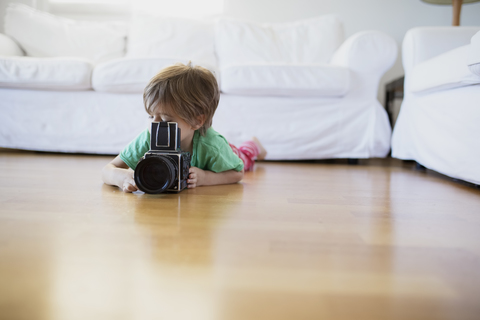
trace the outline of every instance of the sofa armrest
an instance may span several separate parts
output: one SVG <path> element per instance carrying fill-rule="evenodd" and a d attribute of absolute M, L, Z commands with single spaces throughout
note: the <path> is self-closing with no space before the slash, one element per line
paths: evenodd
<path fill-rule="evenodd" d="M 23 56 L 24 54 L 22 50 L 16 42 L 5 34 L 0 33 L 0 56 Z"/>
<path fill-rule="evenodd" d="M 331 60 L 331 64 L 346 67 L 353 71 L 360 73 L 378 74 L 379 78 L 389 69 L 393 66 L 397 56 L 397 45 L 394 39 L 387 34 L 377 31 L 362 31 L 350 36 L 337 50 L 334 54 Z"/>
<path fill-rule="evenodd" d="M 466 45 L 470 43 L 470 39 L 480 30 L 480 27 L 418 27 L 409 30 L 405 35 L 402 46 L 402 54 L 403 66 L 407 77 L 414 66 L 422 62 L 458 47 Z"/>

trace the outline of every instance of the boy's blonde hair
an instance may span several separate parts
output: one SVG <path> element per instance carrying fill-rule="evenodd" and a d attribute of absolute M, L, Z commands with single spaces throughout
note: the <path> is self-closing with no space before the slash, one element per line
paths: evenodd
<path fill-rule="evenodd" d="M 212 123 L 212 119 L 219 102 L 220 94 L 217 82 L 211 71 L 199 66 L 192 66 L 190 62 L 186 65 L 181 63 L 165 68 L 152 78 L 146 87 L 143 94 L 145 108 L 148 114 L 153 115 L 157 106 L 162 106 L 163 112 L 168 113 L 173 112 L 188 124 L 194 127 L 199 125 L 199 118 L 204 121 L 203 125 L 199 128 L 200 134 L 205 135 L 207 129 L 211 127 Z"/>

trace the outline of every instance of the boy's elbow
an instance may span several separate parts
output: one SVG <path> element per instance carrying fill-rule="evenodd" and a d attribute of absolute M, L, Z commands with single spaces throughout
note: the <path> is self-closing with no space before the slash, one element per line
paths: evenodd
<path fill-rule="evenodd" d="M 102 169 L 101 172 L 102 179 L 104 183 L 107 183 L 108 179 L 109 168 L 110 164 L 105 165 Z"/>
<path fill-rule="evenodd" d="M 244 170 L 237 172 L 236 176 L 236 180 L 235 183 L 239 182 L 243 179 L 244 175 Z"/>
<path fill-rule="evenodd" d="M 110 185 L 115 184 L 111 181 L 114 179 L 114 169 L 117 167 L 112 164 L 113 163 L 109 163 L 103 167 L 101 171 L 101 174 L 103 182 Z"/>

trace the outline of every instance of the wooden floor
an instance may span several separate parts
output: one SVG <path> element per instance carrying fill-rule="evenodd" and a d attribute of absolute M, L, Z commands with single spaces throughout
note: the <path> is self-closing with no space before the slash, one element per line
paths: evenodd
<path fill-rule="evenodd" d="M 57 320 L 130 319 L 244 320 L 353 319 L 480 319 L 480 190 L 452 181 L 432 172 L 415 171 L 412 165 L 394 160 L 363 161 L 357 167 L 341 163 L 258 162 L 255 172 L 247 173 L 241 184 L 191 189 L 178 194 L 160 195 L 126 194 L 101 182 L 100 170 L 112 157 L 2 152 L 0 158 L 0 319 Z"/>

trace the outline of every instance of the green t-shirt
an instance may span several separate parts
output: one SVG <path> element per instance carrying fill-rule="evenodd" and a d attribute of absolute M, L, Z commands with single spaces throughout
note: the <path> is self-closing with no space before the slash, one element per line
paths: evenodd
<path fill-rule="evenodd" d="M 230 170 L 242 171 L 244 166 L 243 161 L 233 152 L 226 139 L 212 128 L 208 128 L 205 136 L 200 135 L 199 131 L 195 131 L 193 139 L 193 153 L 191 159 L 191 166 L 197 167 L 203 170 L 207 170 L 215 172 L 222 172 Z M 135 170 L 138 162 L 145 153 L 150 150 L 150 131 L 147 129 L 142 132 L 121 151 L 120 157 L 129 167 Z"/>

